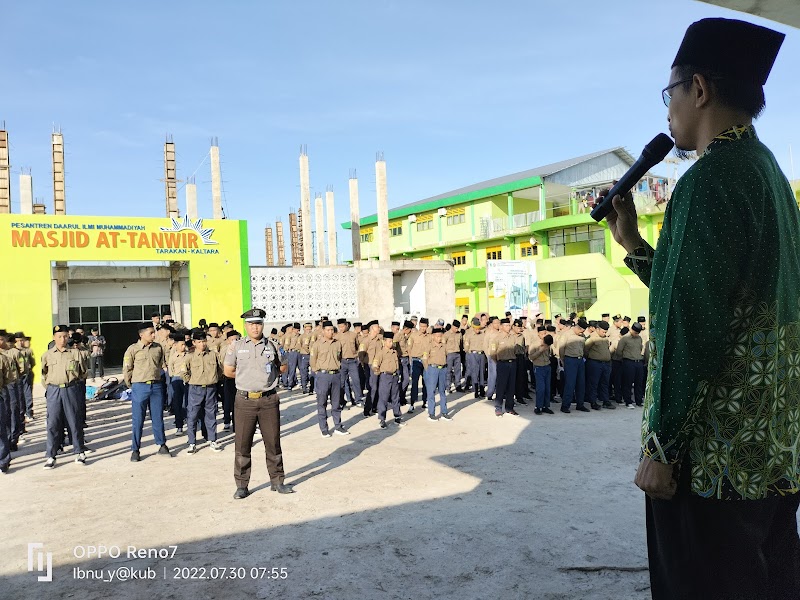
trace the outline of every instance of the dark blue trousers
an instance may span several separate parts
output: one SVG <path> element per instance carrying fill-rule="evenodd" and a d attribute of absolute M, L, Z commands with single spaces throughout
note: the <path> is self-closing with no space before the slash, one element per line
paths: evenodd
<path fill-rule="evenodd" d="M 370 368 L 368 379 L 368 383 L 367 388 L 368 388 L 366 400 L 364 406 L 364 416 L 369 416 L 373 410 L 377 411 L 378 397 L 379 390 L 378 387 L 378 375 L 376 374 Z"/>
<path fill-rule="evenodd" d="M 208 386 L 194 385 L 188 385 L 187 424 L 188 444 L 196 444 L 196 431 L 198 418 L 202 418 L 206 432 L 206 439 L 213 442 L 217 440 L 216 429 L 216 384 L 206 385 Z"/>
<path fill-rule="evenodd" d="M 54 385 L 48 385 L 45 392 L 47 411 L 47 435 L 46 458 L 55 458 L 58 449 L 62 446 L 64 439 L 64 427 L 65 421 L 72 439 L 73 454 L 78 454 L 83 451 L 84 443 L 83 423 L 80 419 L 80 388 L 76 383 L 64 389 Z"/>
<path fill-rule="evenodd" d="M 309 376 L 310 354 L 299 354 L 299 362 L 300 378 L 301 386 L 303 390 L 308 390 L 309 380 Z"/>
<path fill-rule="evenodd" d="M 622 396 L 626 405 L 631 403 L 631 388 L 633 388 L 633 397 L 636 404 L 641 405 L 643 401 L 644 389 L 645 382 L 644 377 L 645 371 L 643 361 L 636 361 L 625 359 L 623 361 L 621 382 Z"/>
<path fill-rule="evenodd" d="M 586 362 L 586 400 L 592 404 L 597 403 L 603 404 L 609 402 L 608 391 L 609 387 L 608 383 L 610 378 L 611 370 L 611 363 L 587 359 Z"/>
<path fill-rule="evenodd" d="M 480 352 L 467 352 L 466 356 L 467 377 L 470 381 L 469 382 L 477 391 L 477 387 L 485 385 L 486 381 L 485 376 L 486 358 L 484 353 Z"/>
<path fill-rule="evenodd" d="M 496 383 L 494 403 L 496 411 L 503 411 L 504 406 L 506 411 L 514 410 L 514 394 L 516 382 L 516 371 L 517 367 L 516 360 L 502 360 L 500 361 L 494 361 L 496 365 Z"/>
<path fill-rule="evenodd" d="M 291 390 L 297 383 L 297 369 L 299 365 L 299 360 L 300 354 L 296 351 L 289 351 L 287 355 L 288 364 L 287 377 L 288 386 Z"/>
<path fill-rule="evenodd" d="M 421 377 L 422 379 L 422 396 L 423 400 L 427 398 L 427 388 L 423 376 L 424 370 L 422 360 L 421 358 L 411 358 L 411 395 L 409 403 L 412 407 L 417 400 L 419 395 L 419 383 Z"/>
<path fill-rule="evenodd" d="M 11 410 L 10 397 L 6 394 L 4 389 L 0 389 L 0 467 L 6 468 L 10 463 L 11 458 L 10 451 L 11 423 Z"/>
<path fill-rule="evenodd" d="M 488 363 L 488 372 L 487 389 L 486 391 L 488 399 L 496 395 L 497 383 L 497 361 L 489 357 L 485 357 Z"/>
<path fill-rule="evenodd" d="M 361 396 L 360 381 L 358 369 L 358 360 L 355 358 L 342 359 L 340 373 L 341 377 L 342 399 L 342 406 L 346 405 L 349 396 L 350 403 L 355 406 L 360 400 Z"/>
<path fill-rule="evenodd" d="M 425 371 L 424 375 L 427 391 L 426 399 L 428 414 L 435 415 L 436 402 L 435 397 L 438 390 L 440 402 L 440 414 L 448 414 L 446 395 L 447 366 L 440 367 L 429 365 Z"/>
<path fill-rule="evenodd" d="M 25 409 L 24 398 L 22 394 L 22 387 L 19 378 L 15 382 L 7 385 L 5 389 L 10 401 L 11 421 L 11 433 L 10 438 L 12 443 L 17 443 L 22 433 L 24 426 L 24 419 Z"/>
<path fill-rule="evenodd" d="M 610 380 L 610 387 L 613 388 L 613 397 L 610 392 L 609 397 L 612 397 L 618 403 L 622 403 L 622 360 L 612 360 L 612 370 Z"/>
<path fill-rule="evenodd" d="M 534 367 L 536 391 L 536 408 L 540 409 L 550 406 L 551 396 L 551 365 L 539 366 Z"/>
<path fill-rule="evenodd" d="M 399 386 L 399 374 L 385 373 L 381 373 L 378 378 L 379 395 L 378 408 L 378 415 L 380 420 L 385 422 L 389 404 L 391 404 L 394 417 L 399 419 L 401 416 Z"/>
<path fill-rule="evenodd" d="M 569 409 L 572 402 L 575 401 L 578 408 L 584 406 L 585 386 L 586 380 L 584 358 L 565 357 L 564 362 L 564 375 L 565 379 L 564 388 L 564 393 L 562 399 L 562 408 Z"/>
<path fill-rule="evenodd" d="M 234 413 L 235 405 L 235 393 L 236 395 L 235 379 L 226 377 L 223 377 L 223 421 L 225 425 L 231 424 L 234 432 L 235 417 Z"/>
<path fill-rule="evenodd" d="M 410 358 L 407 356 L 403 356 L 400 360 L 401 377 L 400 390 L 401 403 L 405 404 L 407 391 L 409 385 L 411 374 Z"/>
<path fill-rule="evenodd" d="M 317 402 L 318 423 L 321 431 L 324 433 L 329 431 L 328 425 L 327 406 L 329 399 L 331 406 L 331 412 L 335 429 L 341 425 L 341 378 L 339 373 L 325 373 L 317 372 L 315 376 L 315 387 Z"/>
<path fill-rule="evenodd" d="M 449 389 L 454 382 L 456 386 L 460 386 L 463 375 L 460 353 L 456 352 L 454 353 L 448 353 L 447 356 L 446 383 L 446 387 Z"/>
<path fill-rule="evenodd" d="M 26 408 L 26 413 L 29 417 L 33 418 L 33 402 L 32 387 L 33 375 L 29 373 L 30 374 L 23 375 L 23 391 L 25 400 Z"/>
<path fill-rule="evenodd" d="M 187 391 L 182 377 L 171 377 L 170 385 L 172 389 L 172 400 L 171 402 L 172 412 L 175 418 L 175 428 L 182 428 L 185 422 L 188 404 L 186 393 Z"/>
<path fill-rule="evenodd" d="M 133 382 L 131 387 L 132 397 L 131 403 L 132 415 L 132 451 L 140 451 L 141 441 L 146 414 L 149 407 L 153 431 L 154 441 L 160 446 L 166 443 L 165 438 L 163 418 L 164 394 L 164 386 L 159 380 L 150 384 Z"/>

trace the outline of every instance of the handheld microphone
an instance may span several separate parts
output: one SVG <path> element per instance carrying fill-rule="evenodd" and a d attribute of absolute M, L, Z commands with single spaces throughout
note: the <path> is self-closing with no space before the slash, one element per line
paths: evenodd
<path fill-rule="evenodd" d="M 591 212 L 591 217 L 598 222 L 605 218 L 612 209 L 612 199 L 617 195 L 623 196 L 628 193 L 639 180 L 654 166 L 662 161 L 674 146 L 674 141 L 667 135 L 661 132 L 649 143 L 645 147 L 640 157 L 609 192 Z"/>

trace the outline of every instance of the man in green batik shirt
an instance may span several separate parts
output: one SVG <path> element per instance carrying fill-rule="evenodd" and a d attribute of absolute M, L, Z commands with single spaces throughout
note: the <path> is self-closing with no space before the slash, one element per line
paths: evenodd
<path fill-rule="evenodd" d="M 668 85 L 662 92 L 678 154 L 696 150 L 699 159 L 677 183 L 665 213 L 662 231 L 655 251 L 640 237 L 632 197 L 615 197 L 608 223 L 615 240 L 629 252 L 626 263 L 650 289 L 649 362 L 642 430 L 642 456 L 635 482 L 646 494 L 646 514 L 652 598 L 800 598 L 797 521 L 800 479 L 800 215 L 789 185 L 770 150 L 760 142 L 751 123 L 765 108 L 763 89 L 785 35 L 741 21 L 707 18 L 689 27 L 673 64 Z"/>

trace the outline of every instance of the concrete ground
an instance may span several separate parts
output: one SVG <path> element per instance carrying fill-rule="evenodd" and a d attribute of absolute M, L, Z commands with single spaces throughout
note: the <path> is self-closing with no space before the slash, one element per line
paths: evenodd
<path fill-rule="evenodd" d="M 282 392 L 282 441 L 287 481 L 296 487 L 294 495 L 280 495 L 269 490 L 263 445 L 256 439 L 250 498 L 233 501 L 233 435 L 223 434 L 224 452 L 214 453 L 205 444 L 195 456 L 186 453 L 186 437 L 175 437 L 173 417 L 165 418 L 172 458 L 158 456 L 147 421 L 141 463 L 130 463 L 130 404 L 117 400 L 89 402 L 87 443 L 93 450 L 85 466 L 72 462 L 72 455 L 61 455 L 54 470 L 44 470 L 45 424 L 43 398 L 36 399 L 37 419 L 13 459 L 10 473 L 0 478 L 3 501 L 0 564 L 0 598 L 150 599 L 305 598 L 429 599 L 434 598 L 648 599 L 643 495 L 632 485 L 638 454 L 640 409 L 535 416 L 531 407 L 519 407 L 520 416 L 495 417 L 490 403 L 460 393 L 450 397 L 453 422 L 428 422 L 422 412 L 404 416 L 405 426 L 379 430 L 376 417 L 365 419 L 357 408 L 342 413 L 352 435 L 321 438 L 312 396 Z M 46 553 L 52 554 L 52 582 L 36 581 L 46 568 Z M 98 556 L 93 548 L 102 546 L 116 556 Z M 28 571 L 29 542 L 43 545 L 31 550 L 32 570 Z"/>

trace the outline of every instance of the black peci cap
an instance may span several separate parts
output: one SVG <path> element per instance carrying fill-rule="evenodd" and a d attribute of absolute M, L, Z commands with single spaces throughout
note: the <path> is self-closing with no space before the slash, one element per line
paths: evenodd
<path fill-rule="evenodd" d="M 140 331 L 153 328 L 154 327 L 152 322 L 142 322 L 137 326 L 137 330 Z"/>

